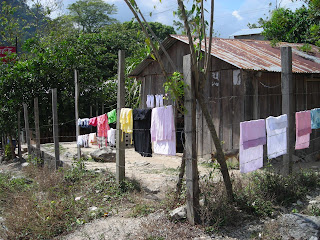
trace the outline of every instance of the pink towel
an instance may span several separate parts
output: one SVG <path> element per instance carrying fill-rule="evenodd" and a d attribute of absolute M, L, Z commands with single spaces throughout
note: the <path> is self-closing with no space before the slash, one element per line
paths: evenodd
<path fill-rule="evenodd" d="M 311 125 L 311 115 L 310 111 L 302 111 L 300 112 L 296 112 L 295 119 L 296 117 L 296 142 L 295 149 L 301 149 L 308 148 L 309 146 L 310 141 Z"/>
<path fill-rule="evenodd" d="M 97 126 L 97 117 L 92 117 L 94 118 L 90 118 L 89 121 L 89 125 L 96 126 Z"/>
<path fill-rule="evenodd" d="M 265 119 L 258 119 L 260 120 L 255 120 L 243 122 L 240 123 L 240 127 L 242 128 L 242 133 L 243 149 L 245 150 L 252 147 L 256 147 L 257 146 L 266 144 L 266 132 Z"/>

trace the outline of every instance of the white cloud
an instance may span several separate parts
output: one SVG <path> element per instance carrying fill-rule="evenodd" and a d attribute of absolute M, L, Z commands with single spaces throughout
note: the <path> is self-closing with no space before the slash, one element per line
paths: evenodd
<path fill-rule="evenodd" d="M 232 12 L 232 15 L 238 19 L 240 21 L 244 19 L 242 18 L 244 17 L 240 16 L 239 12 L 235 10 L 235 11 Z"/>

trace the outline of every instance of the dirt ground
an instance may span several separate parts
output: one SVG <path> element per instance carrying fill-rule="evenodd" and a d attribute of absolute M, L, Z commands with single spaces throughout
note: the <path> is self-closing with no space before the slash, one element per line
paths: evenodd
<path fill-rule="evenodd" d="M 143 157 L 138 153 L 134 151 L 134 148 L 130 147 L 125 150 L 125 176 L 140 181 L 145 191 L 151 193 L 154 197 L 163 198 L 166 190 L 170 187 L 174 187 L 177 181 L 180 167 L 182 154 L 178 153 L 176 156 L 172 156 L 153 154 L 153 157 Z M 61 160 L 68 165 L 72 165 L 73 161 L 73 157 L 77 155 L 77 147 L 76 142 L 62 142 L 60 145 L 60 150 Z M 88 169 L 107 169 L 115 173 L 116 171 L 116 162 L 109 162 L 105 163 L 92 161 L 86 161 L 85 164 Z M 97 145 L 92 145 L 88 148 L 81 148 L 82 154 L 88 156 L 92 152 L 98 149 Z M 54 154 L 53 144 L 44 144 L 40 147 L 47 152 Z M 210 169 L 199 164 L 199 171 L 203 174 L 207 173 Z"/>

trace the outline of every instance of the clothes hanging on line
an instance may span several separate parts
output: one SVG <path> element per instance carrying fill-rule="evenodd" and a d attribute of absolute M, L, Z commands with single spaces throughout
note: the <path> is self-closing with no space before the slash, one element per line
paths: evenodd
<path fill-rule="evenodd" d="M 108 119 L 108 124 L 115 123 L 117 120 L 117 114 L 116 109 L 113 109 L 113 110 L 107 113 Z"/>
<path fill-rule="evenodd" d="M 90 118 L 89 121 L 89 125 L 96 127 L 97 125 L 97 117 L 92 117 L 94 118 Z"/>
<path fill-rule="evenodd" d="M 271 116 L 266 119 L 267 142 L 267 150 L 268 158 L 271 159 L 283 155 L 287 153 L 287 115 L 285 114 L 280 116 L 276 117 Z"/>
<path fill-rule="evenodd" d="M 134 109 L 133 112 L 133 135 L 135 151 L 139 153 L 140 153 L 141 156 L 146 157 L 152 157 L 151 132 L 150 134 L 151 122 L 151 114 L 152 110 L 149 108 L 147 109 Z"/>
<path fill-rule="evenodd" d="M 97 138 L 96 133 L 90 133 L 89 136 L 89 144 L 93 145 L 97 145 Z"/>
<path fill-rule="evenodd" d="M 104 137 L 104 139 L 107 138 L 107 132 L 110 128 L 108 124 L 108 119 L 107 114 L 104 114 L 97 117 L 97 136 L 100 137 Z M 106 146 L 107 146 L 107 141 L 104 141 Z M 100 146 L 100 147 L 104 144 L 102 144 L 98 146 Z"/>
<path fill-rule="evenodd" d="M 154 95 L 147 95 L 147 101 L 146 102 L 147 108 L 154 108 L 155 107 L 154 102 Z"/>
<path fill-rule="evenodd" d="M 239 151 L 240 173 L 246 173 L 251 172 L 263 167 L 263 146 L 266 142 L 266 134 L 265 119 L 258 119 L 260 120 L 255 120 L 243 122 L 240 123 L 240 136 Z"/>
<path fill-rule="evenodd" d="M 110 128 L 110 130 L 108 130 L 107 136 L 107 140 L 110 146 L 115 146 L 116 144 L 116 129 Z"/>
<path fill-rule="evenodd" d="M 295 148 L 296 150 L 300 149 L 304 149 L 309 147 L 310 141 L 311 125 L 311 115 L 310 111 L 303 111 L 299 112 L 296 112 L 295 116 L 296 120 L 296 141 Z"/>
<path fill-rule="evenodd" d="M 320 108 L 314 108 L 316 109 L 312 109 L 310 113 L 311 113 L 311 128 L 314 129 L 319 129 L 320 127 Z"/>
<path fill-rule="evenodd" d="M 122 108 L 120 114 L 120 118 L 119 120 L 120 124 L 120 128 L 122 131 L 121 141 L 123 141 L 123 137 L 124 133 L 132 134 L 131 135 L 131 143 L 132 145 L 132 140 L 133 126 L 133 122 L 132 109 L 128 108 Z"/>
<path fill-rule="evenodd" d="M 89 126 L 89 118 L 80 119 L 79 117 L 78 122 L 78 126 L 80 126 L 82 128 L 88 128 Z"/>
<path fill-rule="evenodd" d="M 176 155 L 176 138 L 173 109 L 172 105 L 165 107 L 158 107 L 152 109 L 151 118 L 151 126 L 150 130 L 151 134 L 151 141 L 153 142 L 154 152 L 158 154 L 172 155 Z"/>
<path fill-rule="evenodd" d="M 79 135 L 77 141 L 77 145 L 83 147 L 87 148 L 88 146 L 89 148 L 89 135 L 87 134 L 83 135 Z"/>
<path fill-rule="evenodd" d="M 163 95 L 162 94 L 160 95 L 155 95 L 156 103 L 156 107 L 163 107 Z"/>

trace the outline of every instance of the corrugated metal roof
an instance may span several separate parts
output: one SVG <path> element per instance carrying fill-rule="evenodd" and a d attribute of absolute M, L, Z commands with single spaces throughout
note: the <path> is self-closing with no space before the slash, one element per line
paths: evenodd
<path fill-rule="evenodd" d="M 211 55 L 241 69 L 260 71 L 281 72 L 281 67 L 280 46 L 292 46 L 292 64 L 293 62 L 292 71 L 295 73 L 320 73 L 320 55 L 319 48 L 312 46 L 312 51 L 308 54 L 298 49 L 300 47 L 304 44 L 292 43 L 286 43 L 282 42 L 276 47 L 271 47 L 270 41 L 264 41 L 248 39 L 232 39 L 212 38 L 212 44 Z M 175 43 L 174 39 L 189 44 L 188 36 L 176 35 L 170 35 L 163 43 L 166 48 L 167 49 Z M 132 71 L 131 76 L 137 76 L 149 63 L 147 57 L 143 62 L 139 64 L 137 68 Z M 202 50 L 205 50 L 204 42 L 202 42 Z M 207 39 L 208 44 L 209 39 Z"/>
<path fill-rule="evenodd" d="M 255 28 L 251 29 L 242 29 L 230 35 L 231 36 L 239 36 L 248 35 L 257 34 L 261 34 L 263 30 L 263 28 Z"/>

